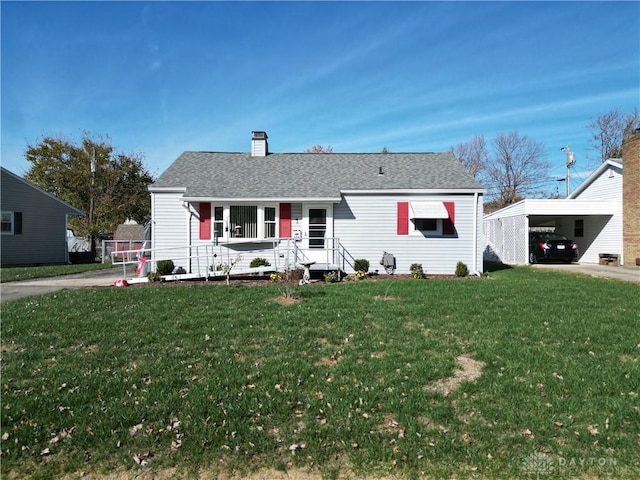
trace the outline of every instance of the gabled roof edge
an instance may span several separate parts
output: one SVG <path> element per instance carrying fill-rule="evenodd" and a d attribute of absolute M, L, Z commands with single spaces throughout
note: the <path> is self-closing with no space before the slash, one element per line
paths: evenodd
<path fill-rule="evenodd" d="M 0 167 L 1 171 L 7 174 L 20 181 L 26 185 L 42 193 L 56 201 L 72 210 L 73 211 L 68 213 L 79 215 L 84 215 L 84 212 L 80 210 L 61 199 L 49 192 L 41 188 L 35 184 L 23 178 L 1 166 Z"/>
<path fill-rule="evenodd" d="M 618 168 L 622 170 L 623 168 L 623 164 L 613 159 L 607 159 L 584 180 L 567 198 L 570 199 L 575 199 L 579 195 L 599 177 L 605 170 L 611 166 Z"/>

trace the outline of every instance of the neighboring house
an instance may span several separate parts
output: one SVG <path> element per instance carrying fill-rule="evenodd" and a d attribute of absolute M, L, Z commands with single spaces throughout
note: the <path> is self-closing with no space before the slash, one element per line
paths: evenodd
<path fill-rule="evenodd" d="M 485 258 L 501 261 L 508 264 L 529 264 L 529 230 L 534 229 L 549 229 L 566 236 L 578 244 L 579 253 L 578 262 L 599 264 L 600 254 L 618 255 L 621 265 L 624 261 L 622 232 L 623 218 L 623 166 L 619 160 L 608 160 L 603 163 L 566 199 L 526 199 L 485 216 L 484 225 L 486 240 Z"/>
<path fill-rule="evenodd" d="M 432 274 L 453 274 L 458 260 L 466 263 L 470 271 L 482 271 L 482 226 L 483 188 L 451 153 L 351 153 L 347 154 L 269 153 L 266 132 L 253 132 L 251 153 L 184 152 L 151 186 L 153 262 L 168 258 L 191 272 L 240 255 L 245 268 L 253 258 L 260 256 L 276 262 L 289 256 L 293 247 L 296 261 L 307 260 L 316 263 L 315 267 L 328 270 L 336 266 L 350 274 L 354 259 L 368 259 L 372 270 L 383 270 L 379 263 L 385 251 L 395 255 L 397 273 L 410 273 L 410 264 L 421 263 L 425 271 Z M 212 258 L 202 259 L 203 252 L 213 244 L 223 251 Z"/>
<path fill-rule="evenodd" d="M 114 259 L 131 258 L 133 255 L 132 251 L 134 251 L 149 247 L 148 243 L 148 231 L 145 225 L 139 224 L 133 220 L 127 220 L 126 222 L 118 225 L 113 236 L 113 240 L 107 240 L 103 241 L 103 246 L 106 245 L 105 254 L 110 256 Z M 124 251 L 129 252 L 126 254 L 117 254 Z"/>
<path fill-rule="evenodd" d="M 68 263 L 67 222 L 69 215 L 84 215 L 82 212 L 28 181 L 1 167 L 1 255 L 0 262 L 2 266 L 15 265 L 56 264 Z"/>

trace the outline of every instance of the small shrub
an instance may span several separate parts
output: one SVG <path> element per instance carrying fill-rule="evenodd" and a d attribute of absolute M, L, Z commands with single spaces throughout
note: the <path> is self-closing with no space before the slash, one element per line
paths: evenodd
<path fill-rule="evenodd" d="M 425 273 L 423 269 L 422 264 L 418 263 L 413 263 L 410 267 L 411 274 L 413 278 L 420 279 L 424 279 L 425 277 Z"/>
<path fill-rule="evenodd" d="M 222 271 L 225 276 L 227 286 L 230 284 L 230 275 L 232 270 L 242 259 L 242 255 L 238 255 L 228 264 L 226 263 L 222 263 L 216 266 L 216 271 Z"/>
<path fill-rule="evenodd" d="M 169 275 L 173 272 L 174 268 L 174 262 L 171 260 L 161 260 L 157 262 L 156 266 L 156 270 L 158 274 L 163 275 Z"/>
<path fill-rule="evenodd" d="M 250 268 L 256 268 L 262 266 L 269 266 L 271 265 L 269 261 L 265 258 L 259 257 L 257 257 L 252 260 L 250 264 Z"/>
<path fill-rule="evenodd" d="M 156 272 L 152 272 L 147 275 L 147 277 L 149 282 L 162 282 L 163 280 L 162 276 L 160 273 Z"/>
<path fill-rule="evenodd" d="M 370 264 L 368 260 L 364 259 L 356 259 L 354 262 L 354 268 L 356 272 L 360 272 L 361 271 L 365 273 L 365 274 L 368 272 Z"/>
<path fill-rule="evenodd" d="M 468 276 L 469 272 L 467 265 L 461 261 L 458 261 L 456 265 L 455 274 L 458 277 L 464 277 Z"/>
<path fill-rule="evenodd" d="M 338 279 L 337 274 L 334 272 L 329 272 L 325 275 L 325 279 L 326 283 L 335 283 Z"/>
<path fill-rule="evenodd" d="M 271 273 L 269 278 L 271 282 L 276 283 L 278 283 L 282 281 L 282 276 L 277 273 Z"/>
<path fill-rule="evenodd" d="M 285 298 L 293 299 L 298 297 L 297 293 L 297 289 L 299 285 L 300 280 L 302 280 L 304 272 L 302 269 L 286 270 L 282 276 L 281 284 L 283 285 L 282 294 Z"/>

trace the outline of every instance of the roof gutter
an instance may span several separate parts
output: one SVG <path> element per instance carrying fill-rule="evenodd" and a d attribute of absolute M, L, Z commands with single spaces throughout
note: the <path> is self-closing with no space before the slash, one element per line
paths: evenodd
<path fill-rule="evenodd" d="M 377 189 L 349 190 L 345 189 L 340 191 L 343 194 L 348 194 L 352 195 L 363 194 L 483 194 L 485 189 L 457 189 L 451 188 L 453 189 Z"/>
<path fill-rule="evenodd" d="M 337 203 L 341 202 L 341 197 L 270 197 L 241 198 L 235 197 L 208 197 L 184 196 L 180 200 L 187 202 L 210 202 L 229 203 L 233 202 L 246 203 L 286 203 L 301 202 L 299 203 L 310 202 Z"/>

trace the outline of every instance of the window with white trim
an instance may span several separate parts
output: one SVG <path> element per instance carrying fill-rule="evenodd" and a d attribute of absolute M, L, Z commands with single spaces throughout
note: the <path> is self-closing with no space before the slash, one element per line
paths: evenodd
<path fill-rule="evenodd" d="M 223 238 L 224 236 L 224 210 L 222 206 L 215 206 L 213 209 L 213 223 L 214 239 Z"/>
<path fill-rule="evenodd" d="M 214 235 L 221 240 L 248 239 L 258 239 L 276 238 L 278 234 L 278 212 L 276 206 L 254 205 L 240 205 L 224 204 L 224 205 L 212 205 L 212 220 Z"/>
<path fill-rule="evenodd" d="M 230 208 L 230 238 L 258 238 L 257 206 L 231 205 Z"/>
<path fill-rule="evenodd" d="M 264 207 L 264 238 L 276 238 L 276 207 Z"/>
<path fill-rule="evenodd" d="M 442 234 L 443 228 L 443 219 L 448 218 L 447 210 L 442 202 L 430 201 L 424 202 L 411 202 L 409 215 L 410 219 L 414 226 L 413 233 L 433 236 Z"/>
<path fill-rule="evenodd" d="M 2 211 L 1 214 L 0 224 L 1 234 L 12 235 L 14 234 L 14 212 L 8 211 Z"/>

